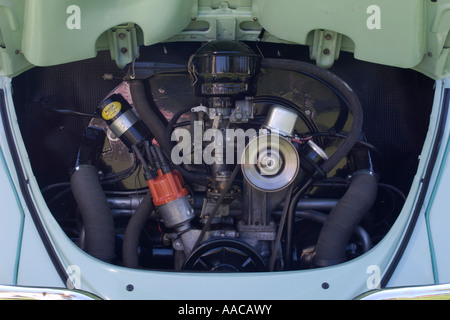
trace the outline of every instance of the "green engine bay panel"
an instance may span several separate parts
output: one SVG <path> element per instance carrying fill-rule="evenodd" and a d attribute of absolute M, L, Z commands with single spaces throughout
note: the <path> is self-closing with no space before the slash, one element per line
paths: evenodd
<path fill-rule="evenodd" d="M 310 46 L 311 57 L 320 67 L 329 68 L 339 56 L 340 51 L 353 52 L 356 59 L 386 65 L 414 69 L 436 79 L 450 77 L 450 0 L 320 0 L 316 1 L 302 0 L 94 0 L 0 0 L 0 74 L 12 77 L 34 66 L 49 66 L 92 58 L 101 50 L 109 50 L 112 58 L 122 67 L 133 61 L 142 45 L 148 46 L 161 42 L 186 41 L 209 41 L 225 39 L 287 43 Z"/>

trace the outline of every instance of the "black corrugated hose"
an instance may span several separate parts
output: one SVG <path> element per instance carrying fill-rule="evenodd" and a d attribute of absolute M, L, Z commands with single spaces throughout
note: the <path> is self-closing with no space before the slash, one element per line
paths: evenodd
<path fill-rule="evenodd" d="M 316 247 L 316 253 L 312 263 L 317 267 L 325 267 L 341 263 L 346 261 L 345 252 L 346 246 L 351 236 L 365 214 L 367 214 L 373 205 L 377 196 L 378 180 L 372 172 L 367 170 L 362 170 L 353 174 L 350 185 L 343 197 L 339 201 L 335 208 L 331 211 L 322 228 Z"/>
<path fill-rule="evenodd" d="M 115 257 L 115 231 L 113 218 L 106 197 L 99 180 L 98 171 L 93 165 L 82 165 L 75 170 L 71 177 L 71 188 L 75 199 L 82 217 L 85 231 L 86 252 L 94 257 L 103 261 L 111 263 Z"/>

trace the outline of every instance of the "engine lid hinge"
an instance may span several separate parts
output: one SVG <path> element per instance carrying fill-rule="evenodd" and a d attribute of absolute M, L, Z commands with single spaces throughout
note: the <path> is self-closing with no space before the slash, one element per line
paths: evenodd
<path fill-rule="evenodd" d="M 138 42 L 137 37 L 137 32 L 136 28 L 134 24 L 130 23 L 117 26 L 108 30 L 108 41 L 110 50 L 111 58 L 115 61 L 119 68 L 124 68 L 128 64 L 132 62 L 138 56 L 139 50 Z"/>
<path fill-rule="evenodd" d="M 323 30 L 319 29 L 314 31 L 314 40 L 313 45 L 310 49 L 310 58 L 316 61 L 317 66 L 327 69 L 332 67 L 334 63 L 339 57 L 341 46 L 342 39 L 342 35 L 336 32 L 331 31 L 327 30 Z"/>

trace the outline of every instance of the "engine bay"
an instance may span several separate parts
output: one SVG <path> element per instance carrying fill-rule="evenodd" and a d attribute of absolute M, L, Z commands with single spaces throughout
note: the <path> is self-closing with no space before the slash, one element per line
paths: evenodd
<path fill-rule="evenodd" d="M 95 59 L 53 67 L 35 68 L 13 79 L 14 95 L 19 123 L 35 174 L 50 210 L 69 238 L 90 255 L 105 262 L 136 269 L 194 272 L 257 272 L 302 270 L 332 266 L 352 260 L 371 250 L 388 233 L 403 205 L 418 163 L 418 158 L 426 133 L 433 95 L 433 81 L 413 71 L 357 61 L 348 53 L 329 71 L 308 62 L 308 48 L 291 45 L 246 43 L 225 40 L 200 44 L 169 43 L 143 48 L 138 59 L 122 71 L 112 64 L 107 54 L 101 54 Z"/>

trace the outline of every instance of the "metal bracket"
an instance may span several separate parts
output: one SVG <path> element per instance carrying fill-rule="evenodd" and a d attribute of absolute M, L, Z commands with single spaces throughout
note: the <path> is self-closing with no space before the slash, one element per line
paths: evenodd
<path fill-rule="evenodd" d="M 128 64 L 132 62 L 137 56 L 139 52 L 137 37 L 137 33 L 136 28 L 134 24 L 126 24 L 124 25 L 120 25 L 109 30 L 108 31 L 108 39 L 111 57 L 115 61 L 119 68 L 124 68 Z"/>
<path fill-rule="evenodd" d="M 336 32 L 331 31 L 327 30 L 315 30 L 314 35 L 314 40 L 313 45 L 310 49 L 310 56 L 312 60 L 316 60 L 316 64 L 320 67 L 327 69 L 332 67 L 334 63 L 339 57 L 341 47 L 342 39 L 342 35 Z"/>
<path fill-rule="evenodd" d="M 199 1 L 199 8 L 196 16 L 192 18 L 191 24 L 184 30 L 177 35 L 167 40 L 170 41 L 202 41 L 227 40 L 256 41 L 261 30 L 261 26 L 257 23 L 257 18 L 253 16 L 252 7 L 247 1 L 237 1 L 209 0 L 207 1 Z M 242 28 L 243 24 L 248 27 Z"/>

